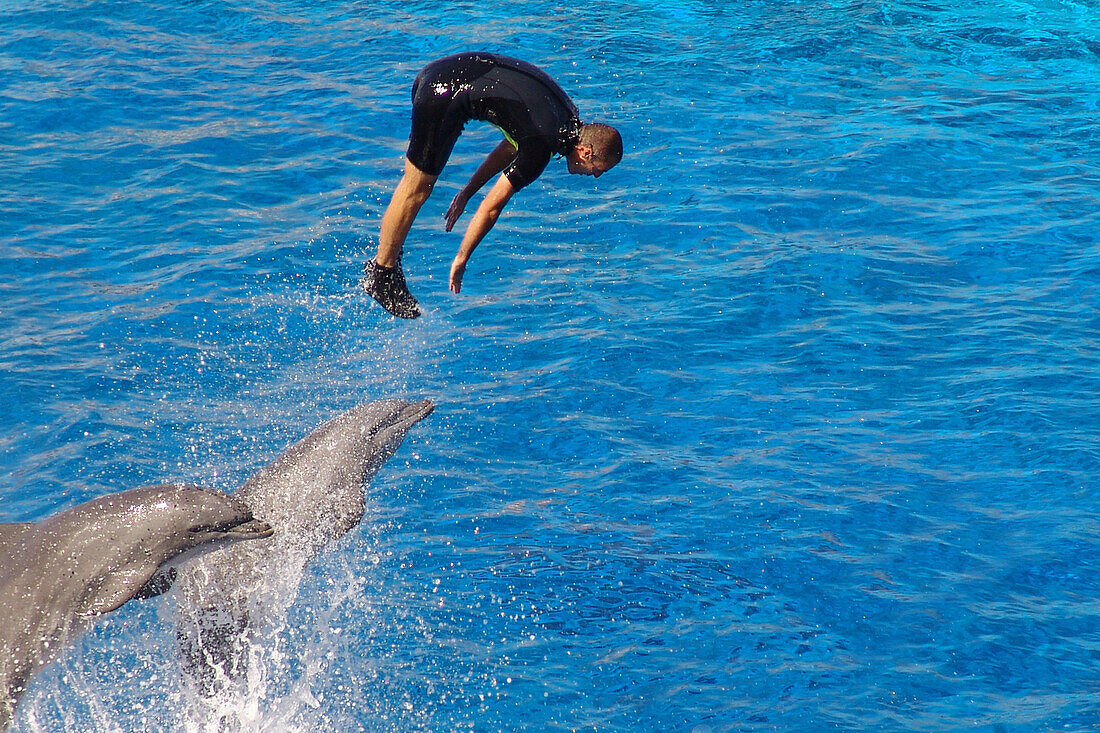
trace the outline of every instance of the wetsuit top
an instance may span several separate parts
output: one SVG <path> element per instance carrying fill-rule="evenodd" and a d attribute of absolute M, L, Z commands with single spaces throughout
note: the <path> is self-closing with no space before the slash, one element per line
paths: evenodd
<path fill-rule="evenodd" d="M 471 119 L 485 121 L 499 127 L 519 152 L 503 172 L 517 191 L 540 176 L 554 154 L 565 155 L 576 145 L 581 125 L 576 106 L 564 91 L 543 71 L 525 61 L 490 53 L 462 53 L 433 61 L 418 76 L 413 90 L 414 104 L 413 134 L 410 140 L 410 160 L 419 165 L 412 155 L 417 136 L 418 111 L 424 124 L 424 117 L 435 117 L 434 140 L 424 141 L 429 150 L 421 151 L 429 159 L 427 170 L 436 166 L 441 170 L 464 124 Z"/>

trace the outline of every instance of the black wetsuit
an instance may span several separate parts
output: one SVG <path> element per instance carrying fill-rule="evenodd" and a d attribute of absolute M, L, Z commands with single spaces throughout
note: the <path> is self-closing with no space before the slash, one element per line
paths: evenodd
<path fill-rule="evenodd" d="M 410 162 L 425 173 L 438 176 L 443 169 L 464 126 L 471 119 L 489 122 L 501 129 L 519 152 L 503 172 L 516 190 L 524 187 L 540 175 L 554 154 L 566 155 L 576 143 L 581 125 L 576 106 L 565 93 L 546 73 L 523 61 L 491 53 L 462 53 L 439 59 L 427 65 L 417 76 L 412 89 L 413 104 L 412 127 L 407 155 Z"/>

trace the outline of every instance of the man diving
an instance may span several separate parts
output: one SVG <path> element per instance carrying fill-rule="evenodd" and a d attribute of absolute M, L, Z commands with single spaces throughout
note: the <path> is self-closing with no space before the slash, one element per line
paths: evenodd
<path fill-rule="evenodd" d="M 505 139 L 488 155 L 452 201 L 445 214 L 445 228 L 449 233 L 463 212 L 470 198 L 497 174 L 503 173 L 488 191 L 470 221 L 450 269 L 449 289 L 459 294 L 469 257 L 498 219 L 511 196 L 540 176 L 553 155 L 565 156 L 569 173 L 599 177 L 622 159 L 622 139 L 616 128 L 600 123 L 582 124 L 575 104 L 547 74 L 529 63 L 497 54 L 476 52 L 448 56 L 429 63 L 417 76 L 412 87 L 412 124 L 403 175 L 382 218 L 377 255 L 365 265 L 364 290 L 389 312 L 403 318 L 415 318 L 422 314 L 418 303 L 407 288 L 400 262 L 404 241 L 419 210 L 430 195 L 466 123 L 471 119 L 489 122 L 503 131 Z"/>

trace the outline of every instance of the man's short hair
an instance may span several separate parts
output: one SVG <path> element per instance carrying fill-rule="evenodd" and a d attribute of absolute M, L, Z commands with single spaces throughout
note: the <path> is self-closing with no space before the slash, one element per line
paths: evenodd
<path fill-rule="evenodd" d="M 595 158 L 611 165 L 616 165 L 621 161 L 623 154 L 623 145 L 620 133 L 612 126 L 601 123 L 590 123 L 582 126 L 578 142 L 592 148 Z"/>

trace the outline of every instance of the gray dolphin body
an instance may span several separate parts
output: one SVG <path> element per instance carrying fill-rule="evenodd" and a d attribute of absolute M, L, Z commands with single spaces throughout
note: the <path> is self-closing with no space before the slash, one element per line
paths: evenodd
<path fill-rule="evenodd" d="M 229 546 L 194 561 L 180 571 L 176 586 L 179 609 L 177 632 L 184 668 L 203 697 L 212 697 L 245 679 L 250 635 L 263 620 L 286 610 L 294 599 L 305 565 L 327 545 L 359 524 L 365 511 L 364 488 L 381 466 L 395 453 L 410 428 L 434 410 L 432 401 L 382 400 L 353 408 L 324 424 L 246 481 L 235 494 L 275 528 L 275 536 L 261 542 Z"/>
<path fill-rule="evenodd" d="M 67 643 L 89 627 L 96 616 L 117 609 L 132 598 L 156 594 L 160 590 L 148 585 L 158 571 L 185 554 L 240 540 L 270 537 L 273 531 L 267 523 L 254 519 L 251 510 L 241 501 L 224 493 L 195 486 L 177 484 L 137 488 L 99 497 L 34 523 L 0 525 L 0 730 L 6 729 L 33 673 L 58 656 Z"/>

